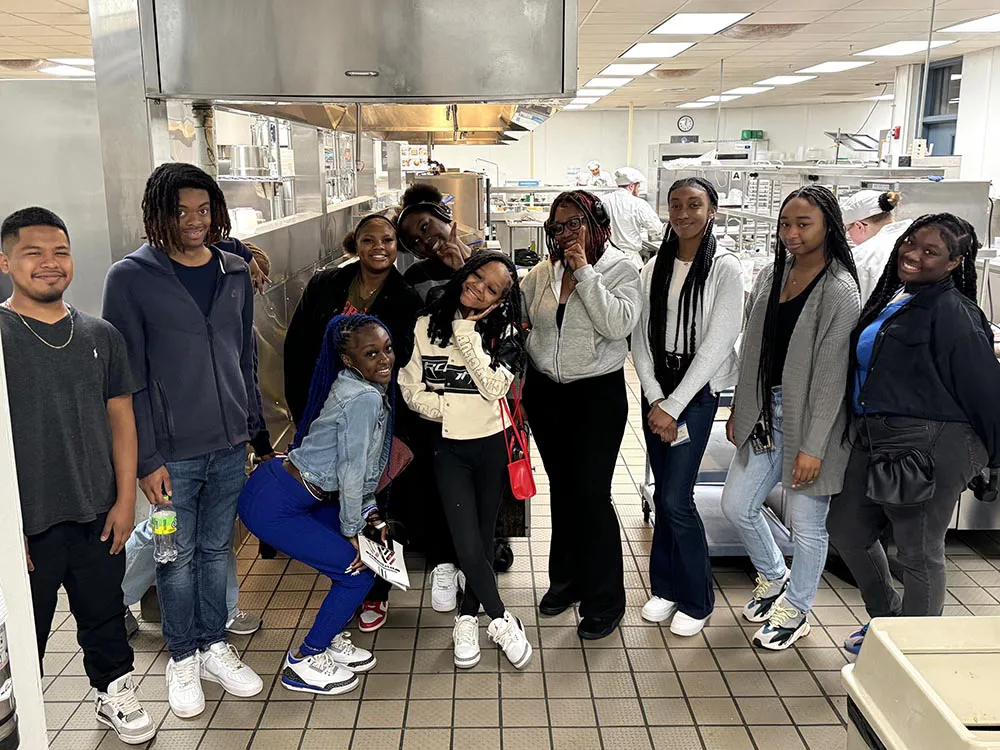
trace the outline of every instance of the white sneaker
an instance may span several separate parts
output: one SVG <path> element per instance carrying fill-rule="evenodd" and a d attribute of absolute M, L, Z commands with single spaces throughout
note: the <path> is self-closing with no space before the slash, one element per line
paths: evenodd
<path fill-rule="evenodd" d="M 527 639 L 524 627 L 520 620 L 509 612 L 505 612 L 504 617 L 493 620 L 488 627 L 488 635 L 492 641 L 502 649 L 508 659 L 515 668 L 520 669 L 527 665 L 532 655 L 532 648 Z"/>
<path fill-rule="evenodd" d="M 811 631 L 807 616 L 789 605 L 782 597 L 773 607 L 769 621 L 755 633 L 752 641 L 755 646 L 774 651 L 778 651 L 786 649 L 793 645 L 796 641 L 808 635 Z"/>
<path fill-rule="evenodd" d="M 327 650 L 335 662 L 353 673 L 369 672 L 376 664 L 376 657 L 370 652 L 351 643 L 349 632 L 343 632 L 334 638 Z"/>
<path fill-rule="evenodd" d="M 647 621 L 657 623 L 664 622 L 673 616 L 677 611 L 677 605 L 673 602 L 653 595 L 643 607 L 641 613 L 642 618 Z"/>
<path fill-rule="evenodd" d="M 457 570 L 456 577 L 456 584 L 460 592 L 464 595 L 465 590 L 466 586 L 466 577 L 465 573 L 461 570 Z"/>
<path fill-rule="evenodd" d="M 208 651 L 202 653 L 201 670 L 201 679 L 220 684 L 229 693 L 238 697 L 252 697 L 263 691 L 263 683 L 260 677 L 249 667 L 242 662 L 235 647 L 225 642 L 217 642 L 210 647 Z"/>
<path fill-rule="evenodd" d="M 670 630 L 673 634 L 684 637 L 690 637 L 695 636 L 703 630 L 709 618 L 697 619 L 691 617 L 680 611 L 677 611 L 671 623 Z"/>
<path fill-rule="evenodd" d="M 197 653 L 179 662 L 169 659 L 166 671 L 166 679 L 168 690 L 168 699 L 170 707 L 173 713 L 180 718 L 191 718 L 197 716 L 203 712 L 205 707 L 205 699 L 200 680 L 201 654 Z"/>
<path fill-rule="evenodd" d="M 319 654 L 297 659 L 290 652 L 286 657 L 285 663 L 281 676 L 281 683 L 287 690 L 324 695 L 337 695 L 346 693 L 358 687 L 360 680 L 355 674 L 335 661 L 332 652 L 328 650 Z"/>
<path fill-rule="evenodd" d="M 143 744 L 156 736 L 156 725 L 137 699 L 135 686 L 130 673 L 109 684 L 106 692 L 98 692 L 96 698 L 96 715 L 97 721 L 111 728 L 123 744 L 134 745 Z"/>
<path fill-rule="evenodd" d="M 431 573 L 432 590 L 431 595 L 431 603 L 434 611 L 444 613 L 454 611 L 457 606 L 457 571 L 455 565 L 446 563 L 436 566 Z"/>
<path fill-rule="evenodd" d="M 769 580 L 762 574 L 758 573 L 755 583 L 755 588 L 750 599 L 743 609 L 743 616 L 747 621 L 756 623 L 765 622 L 770 619 L 772 610 L 780 597 L 784 594 L 787 587 L 790 575 L 790 571 L 786 569 L 785 575 L 776 580 Z"/>
<path fill-rule="evenodd" d="M 454 664 L 460 668 L 466 669 L 474 667 L 480 662 L 481 654 L 479 639 L 479 622 L 477 617 L 466 615 L 456 618 L 453 632 L 454 652 Z"/>

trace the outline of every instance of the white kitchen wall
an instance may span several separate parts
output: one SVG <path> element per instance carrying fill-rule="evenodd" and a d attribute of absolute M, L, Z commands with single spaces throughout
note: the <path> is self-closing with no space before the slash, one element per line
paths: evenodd
<path fill-rule="evenodd" d="M 1000 197 L 1000 147 L 998 143 L 1000 116 L 1000 47 L 964 55 L 956 134 L 955 153 L 962 156 L 961 178 L 969 180 L 989 180 L 993 182 L 993 196 Z"/>
<path fill-rule="evenodd" d="M 498 163 L 500 181 L 533 178 L 549 184 L 565 184 L 567 168 L 584 165 L 589 159 L 598 159 L 608 172 L 627 164 L 628 114 L 625 110 L 595 111 L 560 112 L 534 131 L 534 161 L 527 134 L 518 142 L 500 146 L 434 146 L 434 157 L 450 168 L 485 171 L 496 179 L 498 169 L 479 160 L 483 159 Z M 871 101 L 833 104 L 723 109 L 721 138 L 739 138 L 743 129 L 762 129 L 769 142 L 768 149 L 789 159 L 800 158 L 799 150 L 822 149 L 832 158 L 831 140 L 822 133 L 838 129 L 855 133 L 872 112 L 863 132 L 876 136 L 890 125 L 890 103 L 877 103 L 873 113 Z M 692 133 L 700 135 L 702 141 L 716 139 L 716 113 L 714 109 L 689 111 L 667 110 L 639 110 L 634 113 L 631 165 L 646 170 L 649 145 L 670 141 L 670 136 L 680 134 L 675 124 L 681 115 L 688 114 L 696 119 Z"/>

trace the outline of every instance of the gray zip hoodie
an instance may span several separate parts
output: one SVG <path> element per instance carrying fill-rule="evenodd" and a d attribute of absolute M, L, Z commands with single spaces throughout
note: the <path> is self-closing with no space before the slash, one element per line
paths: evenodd
<path fill-rule="evenodd" d="M 531 326 L 526 348 L 533 367 L 554 381 L 564 383 L 605 375 L 622 369 L 628 353 L 627 338 L 632 332 L 642 310 L 643 296 L 639 272 L 622 251 L 609 245 L 595 266 L 587 265 L 575 272 L 576 287 L 568 298 L 561 328 L 556 324 L 563 270 L 562 264 L 544 261 L 535 266 L 522 283 L 525 315 Z"/>

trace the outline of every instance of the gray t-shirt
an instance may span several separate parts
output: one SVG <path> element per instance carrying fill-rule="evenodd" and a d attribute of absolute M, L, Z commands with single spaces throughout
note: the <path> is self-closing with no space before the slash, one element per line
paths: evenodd
<path fill-rule="evenodd" d="M 0 323 L 22 512 L 25 535 L 37 535 L 62 522 L 91 522 L 115 505 L 117 493 L 112 457 L 112 439 L 106 408 L 109 399 L 135 392 L 123 337 L 110 323 L 72 309 L 73 339 L 65 349 L 53 349 L 41 342 L 38 337 L 58 347 L 69 339 L 71 327 L 70 316 L 52 325 L 20 316 L 5 307 L 0 307 Z"/>

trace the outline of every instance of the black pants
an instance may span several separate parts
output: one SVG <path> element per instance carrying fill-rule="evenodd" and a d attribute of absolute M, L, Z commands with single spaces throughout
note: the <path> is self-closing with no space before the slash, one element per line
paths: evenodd
<path fill-rule="evenodd" d="M 611 486 L 616 463 L 626 426 L 628 409 L 624 371 L 564 384 L 554 382 L 533 368 L 529 368 L 524 387 L 524 402 L 528 419 L 549 481 L 552 530 L 549 563 L 550 592 L 559 598 L 579 599 L 581 617 L 614 619 L 625 610 L 625 596 L 622 546 L 619 523 L 612 503 Z"/>
<path fill-rule="evenodd" d="M 507 479 L 507 457 L 503 432 L 492 436 L 470 440 L 452 440 L 439 437 L 434 444 L 434 465 L 448 526 L 461 569 L 465 573 L 467 581 L 460 611 L 462 615 L 477 616 L 481 603 L 491 620 L 504 616 L 505 607 L 499 594 L 493 567 L 495 547 L 494 534 L 503 492 Z"/>
<path fill-rule="evenodd" d="M 411 439 L 407 442 L 414 455 L 414 459 L 400 477 L 406 484 L 405 500 L 396 502 L 406 502 L 404 514 L 409 534 L 414 547 L 423 553 L 430 568 L 447 563 L 458 565 L 458 560 L 442 503 L 442 497 L 436 477 L 434 448 L 441 439 L 441 424 L 416 417 L 410 427 Z M 398 498 L 402 492 L 398 492 L 394 482 L 393 496 Z"/>
<path fill-rule="evenodd" d="M 968 424 L 926 422 L 928 429 L 936 432 L 931 450 L 935 463 L 934 475 L 936 488 L 933 496 L 923 504 L 904 506 L 879 504 L 866 496 L 866 483 L 869 459 L 868 441 L 863 437 L 869 432 L 875 441 L 895 429 L 910 428 L 921 421 L 903 417 L 869 417 L 867 429 L 857 441 L 850 456 L 842 492 L 832 498 L 827 523 L 831 545 L 841 556 L 855 578 L 870 616 L 938 616 L 942 613 L 946 595 L 945 536 L 960 495 L 970 481 L 987 463 L 986 449 Z M 902 600 L 895 589 L 880 536 L 890 524 L 904 571 Z"/>
<path fill-rule="evenodd" d="M 133 652 L 126 637 L 122 585 L 125 569 L 125 554 L 109 555 L 112 539 L 102 543 L 100 539 L 107 514 L 90 523 L 61 523 L 40 534 L 28 537 L 28 550 L 35 570 L 29 574 L 32 597 L 39 659 L 42 663 L 57 602 L 59 586 L 64 586 L 68 595 L 70 608 L 77 625 L 77 637 L 84 654 L 84 667 L 92 687 L 104 693 L 110 683 L 133 671 Z"/>

